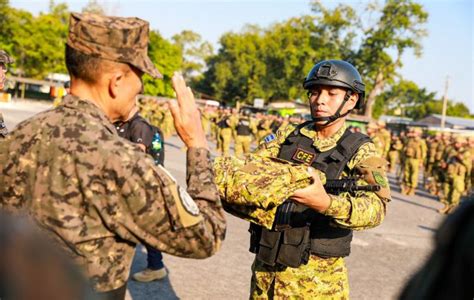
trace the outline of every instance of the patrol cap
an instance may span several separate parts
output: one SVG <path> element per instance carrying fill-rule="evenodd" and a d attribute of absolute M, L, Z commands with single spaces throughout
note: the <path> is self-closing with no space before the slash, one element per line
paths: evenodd
<path fill-rule="evenodd" d="M 10 57 L 12 56 L 9 56 L 7 52 L 3 50 L 0 50 L 0 63 L 9 64 L 13 63 L 15 61 Z"/>
<path fill-rule="evenodd" d="M 156 68 L 148 56 L 149 27 L 149 23 L 141 19 L 137 18 L 112 17 L 93 14 L 89 14 L 71 13 L 67 45 L 72 48 L 87 55 L 117 62 L 129 64 L 150 75 L 155 78 L 163 78 L 161 74 Z"/>

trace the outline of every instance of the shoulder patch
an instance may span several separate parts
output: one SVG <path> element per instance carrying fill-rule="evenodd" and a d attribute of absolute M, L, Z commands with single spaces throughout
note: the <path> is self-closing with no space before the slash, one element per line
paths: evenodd
<path fill-rule="evenodd" d="M 162 140 L 160 134 L 157 132 L 156 132 L 153 137 L 151 148 L 155 151 L 159 152 L 162 148 Z"/>
<path fill-rule="evenodd" d="M 198 207 L 196 203 L 183 187 L 179 186 L 178 188 L 179 194 L 180 199 L 185 210 L 194 216 L 198 216 L 200 212 Z"/>
<path fill-rule="evenodd" d="M 276 135 L 272 133 L 273 134 L 268 135 L 264 138 L 264 142 L 267 143 L 268 143 L 276 139 Z"/>

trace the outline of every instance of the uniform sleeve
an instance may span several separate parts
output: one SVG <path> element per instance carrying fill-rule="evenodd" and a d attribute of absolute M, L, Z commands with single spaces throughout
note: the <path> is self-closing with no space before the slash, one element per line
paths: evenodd
<path fill-rule="evenodd" d="M 176 256 L 199 258 L 209 257 L 218 250 L 225 235 L 226 223 L 222 207 L 214 180 L 214 174 L 210 164 L 209 151 L 205 149 L 190 148 L 187 153 L 187 179 L 188 191 L 178 185 L 175 179 L 161 166 L 156 166 L 152 160 L 143 153 L 137 151 L 128 157 L 138 159 L 127 162 L 125 158 L 120 162 L 116 159 L 110 159 L 107 164 L 103 181 L 106 186 L 108 198 L 107 204 L 100 208 L 101 216 L 112 230 L 124 239 L 138 242 Z M 131 174 L 127 178 L 121 174 Z"/>
<path fill-rule="evenodd" d="M 338 195 L 330 195 L 331 199 L 331 205 L 324 214 L 333 218 L 333 222 L 340 227 L 350 228 L 356 230 L 361 230 L 370 228 L 380 225 L 385 216 L 387 203 L 390 201 L 390 192 L 388 184 L 388 180 L 384 170 L 372 171 L 377 173 L 373 177 L 377 181 L 373 183 L 381 185 L 384 192 L 380 195 L 373 192 L 357 192 L 353 194 L 347 193 L 342 193 Z M 352 171 L 367 160 L 378 156 L 377 152 L 373 143 L 367 143 L 362 145 L 356 154 L 351 160 L 348 165 Z M 365 180 L 361 180 L 358 184 L 365 184 L 370 183 Z"/>
<path fill-rule="evenodd" d="M 288 135 L 294 131 L 295 127 L 291 126 L 287 126 L 282 130 L 278 130 L 276 134 L 271 134 L 266 137 L 261 141 L 260 140 L 257 148 L 254 152 L 254 154 L 264 157 L 277 157 L 279 153 L 280 149 L 280 145 L 285 141 Z"/>

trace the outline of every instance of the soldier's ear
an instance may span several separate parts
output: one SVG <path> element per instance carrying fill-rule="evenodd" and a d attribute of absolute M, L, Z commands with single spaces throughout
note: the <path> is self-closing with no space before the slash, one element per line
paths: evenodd
<path fill-rule="evenodd" d="M 110 95 L 113 99 L 117 98 L 120 92 L 121 87 L 124 85 L 125 73 L 119 70 L 116 71 L 111 73 L 110 74 L 108 80 L 108 85 Z"/>

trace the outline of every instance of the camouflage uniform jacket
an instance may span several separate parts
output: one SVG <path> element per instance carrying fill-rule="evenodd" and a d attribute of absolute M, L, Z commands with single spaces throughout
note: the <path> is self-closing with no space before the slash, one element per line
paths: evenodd
<path fill-rule="evenodd" d="M 0 139 L 5 138 L 7 136 L 8 132 L 8 131 L 5 124 L 4 119 L 2 114 L 0 112 Z"/>
<path fill-rule="evenodd" d="M 331 204 L 324 214 L 333 218 L 333 222 L 338 226 L 356 230 L 360 230 L 377 226 L 383 221 L 385 214 L 387 202 L 391 200 L 387 176 L 384 174 L 378 179 L 383 186 L 380 193 L 367 192 L 361 191 L 354 194 L 346 193 L 342 193 L 338 195 L 329 195 L 331 199 Z M 300 130 L 300 133 L 314 140 L 313 146 L 320 151 L 324 152 L 334 148 L 346 129 L 345 125 L 336 132 L 332 137 L 324 139 L 318 139 L 316 130 L 312 129 L 311 124 Z M 281 144 L 285 141 L 287 136 L 293 132 L 295 128 L 293 125 L 289 125 L 282 131 L 277 132 L 275 140 L 265 143 L 261 143 L 255 153 L 261 156 L 276 157 L 278 156 Z M 368 159 L 375 157 L 380 157 L 373 143 L 369 142 L 362 145 L 347 165 L 351 171 L 360 166 Z M 343 172 L 342 178 L 351 175 Z M 360 182 L 360 184 L 367 184 L 367 182 Z"/>
<path fill-rule="evenodd" d="M 202 258 L 210 256 L 219 248 L 225 233 L 225 219 L 216 187 L 213 181 L 213 171 L 209 161 L 209 152 L 204 149 L 189 149 L 187 155 L 187 176 L 188 192 L 178 186 L 174 178 L 163 168 L 155 165 L 152 159 L 137 146 L 119 137 L 113 125 L 94 103 L 68 95 L 57 108 L 39 114 L 21 123 L 0 145 L 0 208 L 10 211 L 26 211 L 63 246 L 83 268 L 97 291 L 109 291 L 123 286 L 127 281 L 136 243 L 143 243 L 170 254 L 185 257 Z"/>

